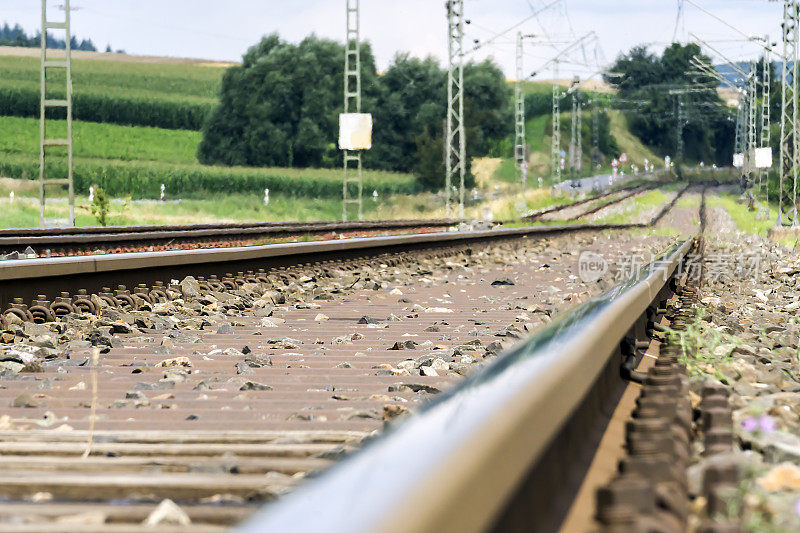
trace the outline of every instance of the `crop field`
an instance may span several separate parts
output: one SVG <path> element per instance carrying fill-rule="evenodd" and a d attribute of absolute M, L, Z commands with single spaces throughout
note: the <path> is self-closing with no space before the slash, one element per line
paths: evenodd
<path fill-rule="evenodd" d="M 74 121 L 73 126 L 74 153 L 80 158 L 111 159 L 129 161 L 158 161 L 164 163 L 191 164 L 196 162 L 196 151 L 202 135 L 198 132 L 145 127 L 134 127 L 78 121 Z M 39 118 L 0 117 L 0 153 L 39 157 Z M 48 137 L 63 138 L 66 134 L 66 121 L 51 120 L 47 122 Z"/>
<path fill-rule="evenodd" d="M 216 104 L 224 68 L 197 63 L 184 64 L 73 59 L 74 115 L 76 119 L 117 124 L 151 126 L 175 129 L 199 130 L 208 114 Z M 30 57 L 0 56 L 0 114 L 27 117 L 37 117 L 39 112 L 39 58 Z M 55 87 L 64 87 L 64 72 L 48 73 Z M 51 95 L 57 97 L 64 93 L 56 90 Z"/>
<path fill-rule="evenodd" d="M 341 169 L 258 168 L 199 165 L 196 157 L 203 121 L 216 105 L 226 65 L 199 61 L 106 54 L 77 53 L 73 55 L 75 184 L 80 203 L 85 204 L 90 185 L 100 185 L 116 202 L 111 214 L 114 223 L 181 223 L 202 220 L 306 220 L 339 218 L 341 211 Z M 0 176 L 32 184 L 39 173 L 39 59 L 37 50 L 0 48 Z M 369 218 L 431 216 L 443 213 L 438 196 L 421 193 L 412 174 L 364 171 L 365 215 Z M 17 192 L 18 201 L 6 206 L 0 218 L 0 227 L 36 225 L 38 213 L 34 204 L 35 190 L 26 186 Z M 548 141 L 544 133 L 547 117 L 533 115 L 528 124 L 528 138 L 536 152 Z M 513 163 L 507 159 L 486 186 L 500 183 L 503 190 L 517 181 Z M 49 137 L 61 138 L 67 125 L 54 111 L 47 123 Z M 65 158 L 53 157 L 48 162 L 48 176 L 60 177 L 66 174 Z M 533 82 L 526 84 L 526 91 L 548 99 L 552 87 L 549 83 Z M 87 209 L 79 209 L 79 225 L 95 224 Z M 146 201 L 159 198 L 162 183 L 166 188 L 168 203 Z M 514 208 L 511 203 L 491 205 L 498 213 Z M 271 204 L 263 206 L 264 189 L 270 189 Z M 370 197 L 377 190 L 381 200 L 374 203 Z M 2 191 L 7 203 L 10 190 Z M 542 199 L 529 201 L 533 207 Z M 59 148 L 48 151 L 57 156 Z M 62 81 L 54 77 L 55 86 Z"/>
<path fill-rule="evenodd" d="M 177 164 L 143 161 L 127 161 L 76 157 L 74 161 L 74 177 L 76 190 L 84 194 L 92 184 L 100 185 L 108 194 L 116 197 L 149 198 L 158 198 L 162 183 L 175 197 L 186 198 L 203 197 L 207 194 L 249 194 L 262 195 L 265 188 L 291 196 L 302 197 L 341 197 L 342 187 L 341 169 L 327 169 L 261 168 L 208 166 L 197 164 Z M 381 194 L 407 194 L 417 190 L 417 185 L 412 175 L 377 171 L 366 171 L 363 177 L 364 190 L 368 194 L 375 189 Z M 15 178 L 31 178 L 39 175 L 39 156 L 13 154 L 0 158 L 0 176 Z M 55 159 L 48 167 L 48 174 L 56 177 L 66 175 L 64 160 Z"/>

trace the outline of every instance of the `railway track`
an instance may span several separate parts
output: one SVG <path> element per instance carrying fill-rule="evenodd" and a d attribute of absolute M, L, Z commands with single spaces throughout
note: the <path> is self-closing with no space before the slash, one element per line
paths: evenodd
<path fill-rule="evenodd" d="M 195 248 L 154 252 L 123 253 L 68 257 L 21 259 L 0 262 L 0 309 L 17 308 L 24 319 L 28 308 L 39 302 L 51 309 L 60 299 L 66 302 L 91 300 L 91 294 L 105 294 L 108 298 L 139 293 L 163 292 L 168 282 L 189 275 L 214 276 L 214 280 L 221 283 L 236 276 L 240 279 L 261 275 L 264 268 L 277 268 L 333 259 L 372 256 L 401 249 L 411 250 L 437 247 L 453 243 L 491 241 L 522 236 L 544 236 L 583 231 L 624 230 L 652 227 L 671 211 L 679 200 L 693 186 L 685 185 L 674 198 L 646 223 L 564 225 L 543 227 L 499 228 L 477 231 L 411 234 L 364 238 L 336 239 L 320 242 L 281 243 L 268 245 L 234 246 L 201 250 Z M 85 310 L 98 306 L 82 303 Z M 90 234 L 102 228 L 85 228 Z"/>
<path fill-rule="evenodd" d="M 401 427 L 321 477 L 261 513 L 242 528 L 242 532 L 300 530 L 393 532 L 398 531 L 685 531 L 688 505 L 685 489 L 686 459 L 692 423 L 687 391 L 683 389 L 676 350 L 669 346 L 659 355 L 668 315 L 679 329 L 692 298 L 682 265 L 689 255 L 701 252 L 701 241 L 693 237 L 674 246 L 624 284 L 574 310 L 531 339 L 512 348 L 481 373 L 453 389 Z M 621 474 L 613 480 L 617 461 L 622 461 Z M 396 457 L 416 458 L 397 465 Z M 314 514 L 306 512 L 314 501 Z"/>
<path fill-rule="evenodd" d="M 540 210 L 522 217 L 522 220 L 530 221 L 534 221 L 546 216 L 555 214 L 565 210 L 583 205 L 590 204 L 614 196 L 623 196 L 625 200 L 631 195 L 658 185 L 648 185 L 637 185 L 625 187 L 597 195 L 588 197 L 569 203 L 555 206 Z"/>
<path fill-rule="evenodd" d="M 641 226 L 581 226 L 395 236 L 240 248 L 13 261 L 0 264 L 2 293 L 23 298 L 4 316 L 0 384 L 0 466 L 0 531 L 140 531 L 144 522 L 154 531 L 220 531 L 246 520 L 260 505 L 301 487 L 298 492 L 245 527 L 254 531 L 373 530 L 372 518 L 385 511 L 380 528 L 408 531 L 470 530 L 491 524 L 521 479 L 510 480 L 508 469 L 488 461 L 487 453 L 501 453 L 521 476 L 549 448 L 563 418 L 586 419 L 581 399 L 599 374 L 619 391 L 618 333 L 624 336 L 655 299 L 658 309 L 672 284 L 658 281 L 674 270 L 692 245 L 687 241 L 672 249 L 654 273 L 598 299 L 602 285 L 580 281 L 573 273 L 577 245 L 585 250 L 641 252 L 642 238 L 619 234 Z M 518 404 L 491 418 L 490 445 L 471 434 L 503 397 L 522 392 L 522 380 L 554 372 L 558 375 L 533 395 L 545 402 L 548 390 L 557 390 L 563 400 L 544 410 Z M 326 502 L 315 515 L 295 516 L 307 496 L 321 493 L 342 503 L 337 516 Z M 387 426 L 395 429 L 318 480 L 300 485 L 356 450 Z M 532 340 L 511 348 L 524 336 L 581 302 L 585 304 Z M 442 522 L 441 509 L 464 509 L 463 521 Z M 586 341 L 595 357 L 586 370 L 577 348 Z M 103 284 L 126 279 L 134 289 L 102 290 Z M 652 237 L 651 251 L 664 246 L 664 238 Z M 350 493 L 354 479 L 365 481 L 359 493 Z M 522 436 L 503 433 L 513 421 Z M 390 501 L 400 521 L 387 520 Z M 460 459 L 478 470 L 462 473 Z M 677 198 L 655 218 L 659 219 L 677 203 Z M 454 410 L 478 415 L 450 417 Z M 437 477 L 444 470 L 453 476 L 448 480 Z M 515 461 L 527 455 L 526 469 Z M 420 503 L 419 494 L 437 495 Z M 488 516 L 474 520 L 478 508 Z"/>
<path fill-rule="evenodd" d="M 371 234 L 411 232 L 417 233 L 441 231 L 458 224 L 457 220 L 436 219 L 432 220 L 405 220 L 383 221 L 258 223 L 149 226 L 86 227 L 68 228 L 24 228 L 0 229 L 0 253 L 16 258 L 31 253 L 39 256 L 54 257 L 98 253 L 121 253 L 178 249 L 210 248 L 225 246 L 245 246 L 267 239 L 284 240 L 306 236 L 327 236 L 331 238 L 366 236 Z"/>
<path fill-rule="evenodd" d="M 391 234 L 430 233 L 446 231 L 462 223 L 458 219 L 431 219 L 427 220 L 403 220 L 336 222 L 306 222 L 166 225 L 156 226 L 122 226 L 55 228 L 18 228 L 0 229 L 0 258 L 10 260 L 102 254 L 134 253 L 173 250 L 191 250 L 203 248 L 250 246 L 267 242 L 288 242 L 310 237 L 320 240 L 376 236 Z M 595 203 L 606 198 L 612 198 L 570 218 L 571 222 L 628 199 L 644 191 L 658 186 L 658 184 L 646 184 L 628 187 L 551 208 L 523 217 L 523 221 L 535 221 L 565 210 Z M 511 221 L 497 221 L 495 225 L 503 225 Z"/>

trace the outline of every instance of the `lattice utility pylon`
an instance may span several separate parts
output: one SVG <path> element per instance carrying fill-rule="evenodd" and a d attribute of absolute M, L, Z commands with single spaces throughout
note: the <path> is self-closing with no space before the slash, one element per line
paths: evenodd
<path fill-rule="evenodd" d="M 753 186 L 752 182 L 755 162 L 754 159 L 755 153 L 755 149 L 758 145 L 758 132 L 757 125 L 758 103 L 758 87 L 757 64 L 755 61 L 751 61 L 750 68 L 750 74 L 747 86 L 747 128 L 746 159 L 747 163 L 745 170 L 747 174 L 747 183 L 748 187 Z"/>
<path fill-rule="evenodd" d="M 525 96 L 522 84 L 524 75 L 523 70 L 524 65 L 523 58 L 524 48 L 523 41 L 524 37 L 522 33 L 518 32 L 517 36 L 516 57 L 515 107 L 515 146 L 514 151 L 516 167 L 519 173 L 521 189 L 521 201 L 524 206 L 527 183 L 527 150 L 525 130 Z"/>
<path fill-rule="evenodd" d="M 344 77 L 344 113 L 361 113 L 361 72 L 360 49 L 360 0 L 346 0 L 346 47 Z M 362 177 L 362 150 L 344 150 L 343 157 L 343 221 L 348 221 L 348 206 L 356 205 L 358 220 L 363 220 L 362 192 L 363 188 Z M 351 185 L 355 186 L 357 192 L 354 197 L 351 193 Z M 355 165 L 355 172 L 352 171 L 351 164 Z"/>
<path fill-rule="evenodd" d="M 747 141 L 746 120 L 747 97 L 746 82 L 743 87 L 739 89 L 738 93 L 737 108 L 737 115 L 735 132 L 734 153 L 739 154 L 743 154 L 745 153 Z"/>
<path fill-rule="evenodd" d="M 797 181 L 800 164 L 798 160 L 800 154 L 797 131 L 798 117 L 798 79 L 795 75 L 798 53 L 800 13 L 797 0 L 784 0 L 784 12 L 782 28 L 783 55 L 781 77 L 782 94 L 781 99 L 781 124 L 779 180 L 779 212 L 776 225 L 782 225 L 786 214 L 789 210 L 794 209 L 793 223 L 797 222 L 796 210 L 797 204 Z"/>
<path fill-rule="evenodd" d="M 771 55 L 768 48 L 764 56 L 762 71 L 761 113 L 760 148 L 766 148 L 770 146 L 771 138 L 771 119 L 770 115 L 771 111 L 771 97 L 770 93 L 772 72 Z M 768 181 L 769 169 L 760 169 L 758 177 L 758 187 L 756 195 L 757 200 L 761 201 L 762 193 L 765 207 L 768 209 L 769 198 L 768 193 L 768 189 L 765 185 Z M 769 37 L 765 36 L 765 43 L 769 43 Z"/>
<path fill-rule="evenodd" d="M 73 173 L 72 111 L 71 46 L 70 17 L 70 0 L 64 0 L 65 18 L 63 22 L 53 22 L 48 19 L 46 0 L 42 0 L 41 60 L 40 73 L 40 155 L 39 192 L 40 208 L 39 225 L 43 226 L 50 222 L 63 226 L 59 220 L 48 221 L 45 217 L 47 191 L 49 186 L 68 186 L 69 218 L 66 224 L 75 225 Z M 67 148 L 67 178 L 54 178 L 48 177 L 47 163 L 48 159 L 48 149 L 54 147 Z M 60 108 L 66 110 L 66 138 L 48 138 L 46 121 L 47 109 Z M 65 57 L 61 59 L 50 59 L 48 55 L 47 40 L 47 31 L 62 28 L 65 32 Z M 52 82 L 48 83 L 48 72 L 54 70 L 64 70 L 66 84 L 63 98 L 56 98 L 49 90 Z"/>
<path fill-rule="evenodd" d="M 678 93 L 676 96 L 676 161 L 682 162 L 684 158 L 685 146 L 683 135 L 685 124 L 686 126 L 686 121 L 684 105 L 683 93 Z"/>
<path fill-rule="evenodd" d="M 592 152 L 591 157 L 593 166 L 598 167 L 601 165 L 601 154 L 599 146 L 600 134 L 600 113 L 597 96 L 595 96 L 592 101 Z"/>
<path fill-rule="evenodd" d="M 572 93 L 571 133 L 570 148 L 570 175 L 572 179 L 579 178 L 582 166 L 582 111 L 580 87 L 580 79 L 576 76 L 573 82 Z"/>
<path fill-rule="evenodd" d="M 464 219 L 464 187 L 466 171 L 466 139 L 464 117 L 464 78 L 463 57 L 464 19 L 463 0 L 447 0 L 446 4 L 448 24 L 448 77 L 447 96 L 448 102 L 445 143 L 445 163 L 446 169 L 445 192 L 446 212 L 450 216 L 451 189 L 455 180 L 458 184 L 459 207 L 458 212 L 458 217 Z"/>
<path fill-rule="evenodd" d="M 558 78 L 559 74 L 559 62 L 557 58 L 553 63 L 553 68 L 554 76 L 553 81 L 552 116 L 551 164 L 551 172 L 552 178 L 555 183 L 559 183 L 562 179 L 561 158 L 561 133 L 560 120 L 561 116 L 560 109 L 560 105 L 561 91 Z"/>

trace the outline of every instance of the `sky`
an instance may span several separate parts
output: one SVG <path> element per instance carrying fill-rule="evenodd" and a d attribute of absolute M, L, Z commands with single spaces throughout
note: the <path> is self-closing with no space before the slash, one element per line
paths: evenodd
<path fill-rule="evenodd" d="M 524 61 L 526 74 L 536 71 L 577 38 L 593 31 L 598 38 L 572 52 L 560 71 L 561 78 L 577 74 L 588 77 L 634 45 L 647 44 L 658 53 L 674 38 L 685 43 L 693 32 L 731 60 L 752 59 L 760 49 L 737 32 L 688 3 L 695 2 L 747 35 L 772 35 L 772 40 L 779 39 L 783 2 L 753 0 L 465 0 L 465 17 L 468 21 L 466 47 L 474 47 L 474 39 L 484 42 L 522 22 L 520 26 L 468 55 L 478 61 L 490 56 L 510 78 L 515 77 L 515 38 L 517 29 L 532 37 L 526 41 Z M 345 40 L 345 0 L 72 0 L 74 36 L 92 39 L 100 50 L 108 44 L 132 54 L 198 58 L 236 62 L 261 36 L 276 32 L 293 43 L 312 33 L 322 37 Z M 443 61 L 447 53 L 447 36 L 444 0 L 361 0 L 362 39 L 371 42 L 380 70 L 384 70 L 399 51 L 418 56 L 433 56 Z M 30 33 L 40 27 L 41 3 L 37 0 L 0 0 L 0 22 L 19 23 Z M 63 17 L 57 6 L 65 0 L 47 0 L 54 18 Z M 549 67 L 538 74 L 539 79 L 553 78 Z M 683 16 L 678 18 L 679 5 L 683 3 Z"/>

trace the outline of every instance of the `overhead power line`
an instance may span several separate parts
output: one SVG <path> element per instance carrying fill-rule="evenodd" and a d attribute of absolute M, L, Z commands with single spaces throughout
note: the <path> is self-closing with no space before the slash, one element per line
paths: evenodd
<path fill-rule="evenodd" d="M 464 53 L 465 56 L 493 43 L 496 40 L 512 32 L 527 22 L 536 17 L 543 12 L 561 2 L 563 0 L 555 0 L 536 11 L 529 16 L 505 30 L 502 31 L 496 34 L 488 40 L 475 45 L 473 48 Z"/>

